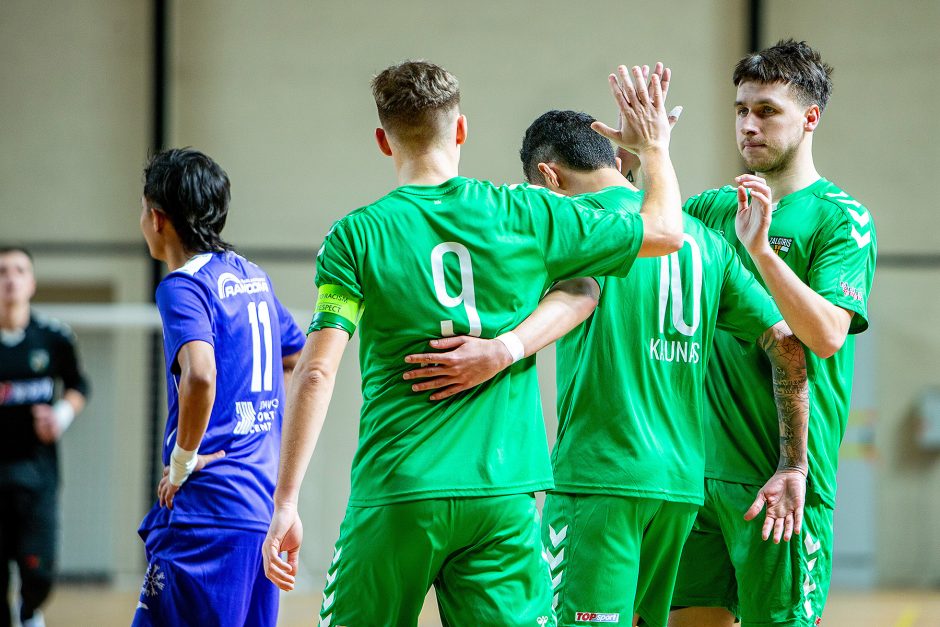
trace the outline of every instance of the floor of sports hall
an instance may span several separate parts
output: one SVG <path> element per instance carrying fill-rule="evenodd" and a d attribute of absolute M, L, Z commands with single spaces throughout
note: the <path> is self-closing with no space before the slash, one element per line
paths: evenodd
<path fill-rule="evenodd" d="M 824 627 L 940 627 L 940 591 L 880 591 L 862 592 L 835 592 L 830 595 L 823 621 Z M 48 627 L 107 627 L 128 625 L 138 597 L 134 592 L 118 591 L 106 586 L 61 585 L 44 613 Z M 319 595 L 293 593 L 283 595 L 278 626 L 313 626 L 320 599 Z M 440 625 L 432 594 L 427 600 L 419 622 L 420 627 L 435 627 Z"/>

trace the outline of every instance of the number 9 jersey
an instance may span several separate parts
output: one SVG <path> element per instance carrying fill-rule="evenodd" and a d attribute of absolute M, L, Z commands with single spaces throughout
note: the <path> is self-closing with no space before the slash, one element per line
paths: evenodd
<path fill-rule="evenodd" d="M 198 448 L 201 455 L 225 450 L 225 456 L 190 476 L 175 497 L 173 509 L 154 507 L 141 524 L 141 532 L 170 524 L 206 524 L 266 532 L 272 513 L 285 399 L 282 358 L 303 349 L 304 336 L 284 306 L 276 299 L 268 275 L 259 267 L 233 252 L 217 252 L 195 255 L 184 266 L 166 276 L 157 288 L 156 299 L 162 320 L 168 396 L 168 419 L 162 444 L 163 464 L 168 466 L 178 426 L 180 368 L 176 357 L 183 345 L 193 341 L 203 341 L 214 347 L 216 372 L 215 399 L 206 432 Z"/>
<path fill-rule="evenodd" d="M 627 275 L 643 241 L 638 199 L 625 188 L 612 187 L 595 194 L 569 198 L 532 186 L 502 186 L 457 176 L 437 186 L 405 186 L 338 221 L 327 236 L 318 257 L 316 280 L 320 295 L 310 331 L 332 326 L 353 333 L 361 316 L 360 358 L 363 400 L 358 449 L 353 461 L 350 506 L 365 507 L 418 499 L 516 494 L 548 489 L 553 485 L 533 357 L 521 360 L 486 383 L 442 402 L 430 402 L 428 392 L 414 392 L 401 375 L 412 367 L 403 360 L 407 354 L 430 351 L 428 340 L 441 336 L 466 335 L 491 338 L 518 325 L 535 308 L 546 289 L 556 280 L 593 275 Z"/>

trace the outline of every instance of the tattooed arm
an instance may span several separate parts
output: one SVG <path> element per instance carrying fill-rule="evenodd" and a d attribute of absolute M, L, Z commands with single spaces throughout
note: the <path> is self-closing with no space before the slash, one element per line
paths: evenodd
<path fill-rule="evenodd" d="M 751 507 L 745 515 L 746 521 L 755 518 L 766 504 L 767 510 L 762 532 L 764 540 L 768 540 L 772 529 L 775 543 L 789 540 L 794 532 L 799 534 L 801 530 L 808 465 L 807 445 L 809 414 L 809 395 L 804 348 L 785 322 L 780 322 L 764 332 L 757 342 L 767 355 L 772 367 L 773 389 L 780 430 L 780 458 L 777 470 L 760 491 Z"/>

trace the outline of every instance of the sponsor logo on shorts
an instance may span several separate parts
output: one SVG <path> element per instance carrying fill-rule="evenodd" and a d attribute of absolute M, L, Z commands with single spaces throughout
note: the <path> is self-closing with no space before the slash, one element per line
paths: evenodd
<path fill-rule="evenodd" d="M 841 282 L 840 287 L 844 295 L 856 301 L 862 301 L 864 292 L 857 288 L 853 287 L 849 285 L 845 282 Z"/>
<path fill-rule="evenodd" d="M 257 293 L 270 291 L 267 279 L 263 277 L 248 278 L 242 279 L 231 273 L 222 273 L 218 279 L 218 293 L 220 300 L 232 296 Z"/>
<path fill-rule="evenodd" d="M 594 623 L 619 623 L 620 619 L 619 613 L 608 613 L 586 612 L 576 612 L 575 617 L 575 622 Z"/>
<path fill-rule="evenodd" d="M 773 251 L 783 259 L 789 251 L 793 242 L 793 238 L 777 236 L 769 236 L 769 243 Z"/>
<path fill-rule="evenodd" d="M 536 622 L 540 627 L 544 627 L 548 622 L 549 618 L 548 616 L 542 616 L 538 617 Z"/>
<path fill-rule="evenodd" d="M 166 584 L 166 575 L 157 564 L 150 564 L 147 569 L 141 589 L 141 594 L 146 597 L 154 597 L 160 594 Z M 145 605 L 143 609 L 147 609 Z"/>

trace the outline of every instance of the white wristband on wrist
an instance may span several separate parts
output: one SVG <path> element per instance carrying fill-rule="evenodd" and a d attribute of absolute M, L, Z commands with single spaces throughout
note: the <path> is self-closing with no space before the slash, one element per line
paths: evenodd
<path fill-rule="evenodd" d="M 52 410 L 59 429 L 60 434 L 64 432 L 71 424 L 75 417 L 75 412 L 73 406 L 66 399 L 61 399 L 53 405 Z"/>
<path fill-rule="evenodd" d="M 512 358 L 512 364 L 517 362 L 525 357 L 525 348 L 522 342 L 514 332 L 507 332 L 496 337 L 495 339 L 501 342 L 508 350 Z"/>
<path fill-rule="evenodd" d="M 169 472 L 168 478 L 171 484 L 178 487 L 184 483 L 196 467 L 198 449 L 189 451 L 180 447 L 178 443 L 175 445 L 170 457 Z"/>

